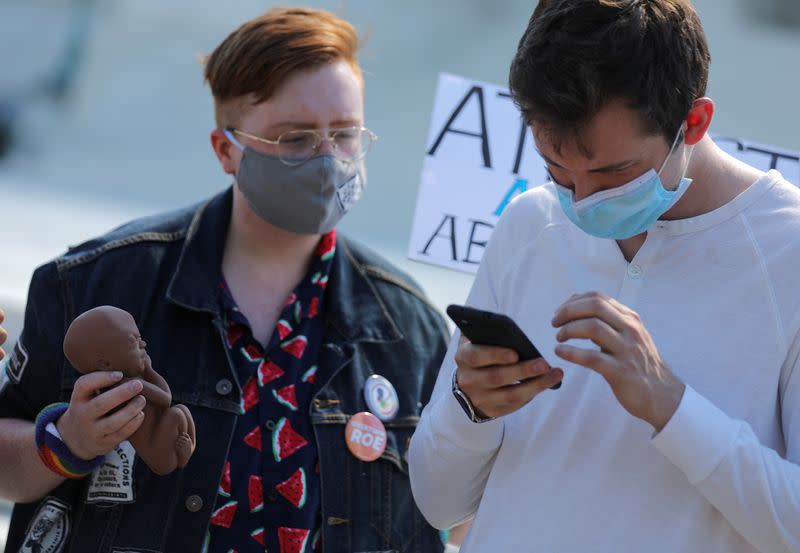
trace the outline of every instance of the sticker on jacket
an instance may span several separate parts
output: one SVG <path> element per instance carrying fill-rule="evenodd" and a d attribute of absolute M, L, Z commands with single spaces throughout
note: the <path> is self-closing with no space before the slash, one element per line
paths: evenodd
<path fill-rule="evenodd" d="M 123 441 L 110 452 L 106 456 L 105 462 L 92 473 L 91 479 L 86 498 L 86 503 L 109 503 L 122 504 L 134 502 L 133 477 L 133 468 L 135 457 L 135 450 L 129 441 Z"/>
<path fill-rule="evenodd" d="M 13 349 L 6 368 L 6 371 L 9 377 L 15 384 L 19 384 L 22 378 L 23 374 L 28 362 L 29 356 L 25 348 L 21 338 L 16 343 Z"/>
<path fill-rule="evenodd" d="M 31 521 L 19 553 L 60 553 L 64 547 L 70 530 L 70 506 L 61 500 L 54 497 L 47 497 L 37 510 Z"/>

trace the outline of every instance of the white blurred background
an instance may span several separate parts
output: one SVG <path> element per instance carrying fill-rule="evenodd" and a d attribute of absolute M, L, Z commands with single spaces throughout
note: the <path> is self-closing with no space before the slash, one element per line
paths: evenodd
<path fill-rule="evenodd" d="M 134 217 L 197 202 L 231 184 L 218 167 L 209 146 L 208 135 L 213 126 L 212 102 L 196 57 L 213 49 L 234 27 L 274 5 L 270 2 L 246 0 L 222 3 L 205 0 L 0 0 L 0 306 L 6 310 L 11 345 L 21 326 L 27 285 L 33 268 L 79 242 Z M 361 54 L 366 79 L 366 125 L 381 137 L 368 158 L 369 188 L 339 228 L 383 253 L 419 280 L 440 308 L 465 299 L 472 276 L 409 261 L 405 257 L 438 72 L 446 72 L 504 85 L 510 61 L 535 0 L 453 0 L 421 1 L 340 0 L 332 1 L 280 2 L 326 8 L 354 23 L 366 41 Z M 800 70 L 800 1 L 790 0 L 695 0 L 713 53 L 709 94 L 717 104 L 714 132 L 800 151 Z M 4 549 L 9 506 L 0 501 L 0 549 Z"/>

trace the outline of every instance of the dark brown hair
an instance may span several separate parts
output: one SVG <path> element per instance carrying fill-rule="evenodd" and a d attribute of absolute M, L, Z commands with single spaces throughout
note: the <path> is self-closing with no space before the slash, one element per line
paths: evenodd
<path fill-rule="evenodd" d="M 509 84 L 512 95 L 527 123 L 545 130 L 557 147 L 565 140 L 574 140 L 580 145 L 580 131 L 609 100 L 621 99 L 642 114 L 643 132 L 662 135 L 671 143 L 694 100 L 705 95 L 710 57 L 706 40 L 698 15 L 688 0 L 540 0 L 521 39 L 510 69 Z"/>
<path fill-rule="evenodd" d="M 278 7 L 270 10 L 261 16 L 247 21 L 229 35 L 205 60 L 204 76 L 211 89 L 214 99 L 217 126 L 235 126 L 243 108 L 269 99 L 286 78 L 297 71 L 310 69 L 321 64 L 343 60 L 348 62 L 360 79 L 362 75 L 356 56 L 359 46 L 358 34 L 350 23 L 326 11 L 309 8 Z"/>

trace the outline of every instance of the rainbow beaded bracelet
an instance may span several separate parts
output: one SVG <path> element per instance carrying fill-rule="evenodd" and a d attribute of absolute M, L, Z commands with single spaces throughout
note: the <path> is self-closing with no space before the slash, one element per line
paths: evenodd
<path fill-rule="evenodd" d="M 35 440 L 39 455 L 43 462 L 50 470 L 63 477 L 71 479 L 79 479 L 91 473 L 105 461 L 105 456 L 101 455 L 89 460 L 85 460 L 76 456 L 62 440 L 54 424 L 68 408 L 70 404 L 61 402 L 48 405 L 37 415 L 35 423 Z"/>

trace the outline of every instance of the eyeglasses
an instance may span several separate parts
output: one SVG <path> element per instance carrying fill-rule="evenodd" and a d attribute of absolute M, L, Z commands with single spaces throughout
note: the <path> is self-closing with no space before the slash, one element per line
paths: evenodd
<path fill-rule="evenodd" d="M 308 129 L 287 131 L 279 135 L 276 140 L 271 140 L 248 133 L 232 127 L 227 127 L 227 131 L 274 147 L 276 156 L 285 164 L 291 166 L 300 165 L 315 155 L 324 141 L 329 141 L 337 158 L 346 161 L 358 161 L 364 158 L 369 152 L 373 143 L 379 137 L 364 127 L 353 127 L 330 129 Z"/>

